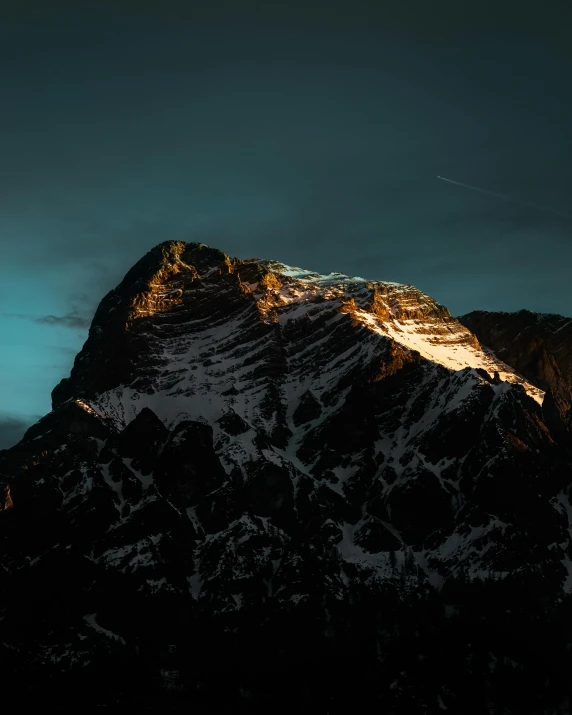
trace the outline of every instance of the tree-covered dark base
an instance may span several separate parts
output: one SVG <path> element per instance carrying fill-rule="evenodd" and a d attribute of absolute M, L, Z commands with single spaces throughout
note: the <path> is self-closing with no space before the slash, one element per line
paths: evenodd
<path fill-rule="evenodd" d="M 54 712 L 325 713 L 347 712 L 418 715 L 436 713 L 569 715 L 572 699 L 572 599 L 568 597 L 556 604 L 529 597 L 523 588 L 519 595 L 505 584 L 493 583 L 486 585 L 473 584 L 470 592 L 448 587 L 457 603 L 445 603 L 443 594 L 423 598 L 420 593 L 401 600 L 396 595 L 378 593 L 373 604 L 364 598 L 360 604 L 339 604 L 337 613 L 331 607 L 299 606 L 289 614 L 265 614 L 266 622 L 256 621 L 255 614 L 233 623 L 182 622 L 150 603 L 147 612 L 131 613 L 142 626 L 139 635 L 130 642 L 92 642 L 89 661 L 67 669 L 44 658 L 41 664 L 30 640 L 18 650 L 3 648 L 1 668 L 5 689 L 18 694 L 20 704 L 49 706 Z M 64 632 L 45 633 L 42 640 L 64 641 Z"/>

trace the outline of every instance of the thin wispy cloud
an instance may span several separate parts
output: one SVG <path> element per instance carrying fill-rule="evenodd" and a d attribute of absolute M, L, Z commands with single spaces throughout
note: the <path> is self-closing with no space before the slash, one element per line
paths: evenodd
<path fill-rule="evenodd" d="M 0 449 L 7 449 L 21 440 L 25 432 L 33 423 L 39 419 L 39 416 L 31 415 L 28 419 L 18 416 L 7 414 L 0 414 Z"/>
<path fill-rule="evenodd" d="M 61 316 L 50 315 L 42 316 L 36 319 L 35 322 L 42 324 L 72 328 L 78 328 L 80 329 L 89 327 L 92 319 L 72 312 Z"/>
<path fill-rule="evenodd" d="M 76 311 L 71 311 L 63 315 L 54 315 L 50 314 L 41 316 L 36 316 L 29 314 L 1 313 L 2 316 L 25 320 L 38 324 L 75 329 L 84 329 L 90 327 L 92 318 L 81 314 Z"/>

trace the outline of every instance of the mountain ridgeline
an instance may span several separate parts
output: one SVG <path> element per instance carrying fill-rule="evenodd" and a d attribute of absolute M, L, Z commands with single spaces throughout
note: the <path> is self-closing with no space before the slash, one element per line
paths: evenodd
<path fill-rule="evenodd" d="M 455 319 L 448 310 L 412 286 L 307 271 L 264 259 L 239 260 L 200 243 L 166 242 L 149 251 L 102 301 L 69 377 L 53 389 L 53 410 L 28 430 L 20 444 L 0 453 L 0 667 L 6 685 L 25 701 L 58 702 L 60 709 L 112 712 L 134 707 L 141 712 L 282 712 L 290 708 L 309 713 L 364 712 L 367 703 L 384 713 L 568 713 L 571 699 L 572 635 L 571 452 L 572 324 L 562 317 L 478 312 Z"/>

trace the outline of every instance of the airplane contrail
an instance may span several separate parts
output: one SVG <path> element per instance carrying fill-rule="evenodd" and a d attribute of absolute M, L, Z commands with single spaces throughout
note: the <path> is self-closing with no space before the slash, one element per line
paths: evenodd
<path fill-rule="evenodd" d="M 510 196 L 487 190 L 482 188 L 467 184 L 443 177 L 437 176 L 436 178 L 443 181 L 475 191 L 498 198 L 541 210 L 550 212 L 566 219 L 572 220 L 572 215 L 554 208 L 537 204 L 532 202 L 526 201 Z"/>

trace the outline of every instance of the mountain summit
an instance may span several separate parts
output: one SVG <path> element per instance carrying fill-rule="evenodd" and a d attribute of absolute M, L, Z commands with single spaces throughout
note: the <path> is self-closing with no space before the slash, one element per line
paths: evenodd
<path fill-rule="evenodd" d="M 149 251 L 102 301 L 70 375 L 53 390 L 53 410 L 29 429 L 21 443 L 0 455 L 2 602 L 1 665 L 14 683 L 34 683 L 36 694 L 66 692 L 75 708 L 90 691 L 93 705 L 189 702 L 213 712 L 280 708 L 285 703 L 308 712 L 329 712 L 374 701 L 387 713 L 478 712 L 520 712 L 536 687 L 557 708 L 568 698 L 569 635 L 560 628 L 570 609 L 572 575 L 569 521 L 572 509 L 568 434 L 554 417 L 552 384 L 509 360 L 501 349 L 479 339 L 445 308 L 412 286 L 307 271 L 268 260 L 240 260 L 198 243 L 166 242 Z M 539 647 L 552 649 L 550 658 L 537 656 Z"/>
<path fill-rule="evenodd" d="M 433 362 L 452 369 L 472 367 L 500 373 L 509 382 L 520 382 L 540 403 L 543 393 L 479 347 L 478 340 L 444 308 L 412 286 L 356 278 L 337 273 L 322 275 L 272 261 L 231 259 L 222 252 L 197 243 L 167 242 L 150 251 L 104 299 L 96 312 L 88 339 L 73 368 L 71 378 L 63 380 L 53 392 L 54 407 L 71 397 L 88 396 L 139 387 L 138 392 L 153 395 L 176 397 L 171 388 L 178 385 L 177 394 L 183 394 L 184 411 L 189 412 L 189 392 L 199 396 L 201 415 L 206 396 L 196 389 L 200 382 L 219 394 L 238 380 L 251 386 L 250 372 L 243 370 L 237 343 L 242 347 L 253 344 L 260 359 L 248 362 L 258 370 L 268 362 L 268 350 L 291 356 L 282 383 L 295 385 L 310 378 L 319 366 L 306 360 L 317 330 L 306 330 L 309 337 L 303 355 L 298 355 L 300 327 L 316 323 L 325 329 L 319 340 L 328 336 L 325 358 L 337 352 L 329 336 L 362 327 L 366 344 L 387 344 L 387 338 Z M 355 350 L 354 364 L 368 360 L 367 349 Z M 218 356 L 206 368 L 198 370 L 210 354 Z M 127 394 L 121 404 L 126 407 L 133 401 Z M 169 400 L 171 411 L 176 409 L 176 400 Z M 173 419 L 167 410 L 161 417 Z M 158 405 L 158 397 L 148 402 Z M 344 360 L 346 373 L 351 366 Z"/>

